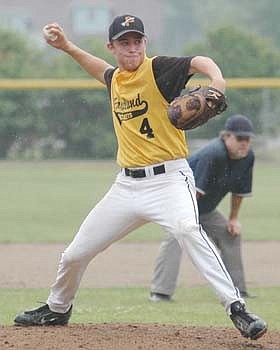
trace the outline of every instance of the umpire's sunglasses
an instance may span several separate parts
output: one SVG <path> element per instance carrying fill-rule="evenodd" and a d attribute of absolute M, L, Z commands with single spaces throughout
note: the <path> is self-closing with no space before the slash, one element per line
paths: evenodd
<path fill-rule="evenodd" d="M 250 140 L 250 136 L 235 136 L 237 141 L 240 142 L 245 141 L 249 142 Z"/>

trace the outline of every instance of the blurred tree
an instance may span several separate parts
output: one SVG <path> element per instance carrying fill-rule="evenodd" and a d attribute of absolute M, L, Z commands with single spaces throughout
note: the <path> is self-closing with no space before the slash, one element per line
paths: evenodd
<path fill-rule="evenodd" d="M 0 157 L 19 158 L 47 158 L 58 157 L 81 158 L 103 158 L 114 157 L 116 150 L 116 144 L 113 130 L 109 99 L 106 89 L 102 90 L 49 90 L 38 90 L 0 91 Z M 83 78 L 91 78 L 84 70 L 67 55 L 48 46 L 40 50 L 30 39 L 22 36 L 17 33 L 3 30 L 0 34 L 0 55 L 1 59 L 0 78 Z M 112 58 L 104 44 L 98 39 L 92 40 L 86 39 L 79 45 L 111 62 Z"/>
<path fill-rule="evenodd" d="M 279 24 L 280 2 L 277 0 L 216 0 L 212 1 L 196 0 L 173 0 L 172 2 L 165 0 L 163 8 L 164 10 L 164 30 L 161 36 L 162 38 L 157 45 L 159 51 L 164 54 L 177 55 L 182 55 L 182 48 L 186 45 L 192 45 L 198 40 L 204 39 L 207 32 L 223 26 L 231 26 L 242 29 L 247 32 L 255 33 L 273 40 L 274 44 L 280 48 L 280 28 Z"/>
<path fill-rule="evenodd" d="M 42 112 L 47 120 L 48 132 L 56 139 L 65 141 L 65 148 L 60 155 L 70 158 L 113 158 L 116 152 L 116 145 L 112 122 L 109 98 L 106 88 L 103 90 L 59 90 L 55 92 L 52 91 L 44 93 L 45 101 Z M 56 51 L 51 60 L 48 60 L 48 77 L 63 78 L 80 78 L 91 79 L 91 76 L 85 71 L 70 57 L 64 53 Z M 112 64 L 115 63 L 105 44 L 99 38 L 95 39 L 85 38 L 78 46 L 85 47 L 88 52 L 101 57 Z M 48 50 L 52 49 L 48 47 Z"/>
<path fill-rule="evenodd" d="M 0 78 L 12 78 L 31 77 L 35 77 L 38 73 L 40 63 L 39 63 L 43 56 L 43 52 L 35 45 L 34 41 L 23 35 L 18 32 L 10 30 L 0 29 L 0 57 L 1 61 L 0 70 Z"/>
<path fill-rule="evenodd" d="M 271 41 L 260 37 L 259 35 L 241 30 L 233 26 L 224 26 L 212 31 L 207 32 L 205 41 L 199 43 L 192 46 L 185 50 L 185 53 L 197 54 L 203 50 L 203 53 L 213 57 L 223 69 L 223 73 L 229 77 L 257 77 L 280 76 L 280 68 L 279 63 L 280 51 L 275 47 Z"/>
<path fill-rule="evenodd" d="M 184 53 L 187 55 L 203 55 L 212 57 L 222 69 L 223 73 L 226 78 L 241 77 L 280 77 L 280 51 L 275 48 L 270 40 L 266 40 L 254 34 L 243 31 L 231 26 L 227 26 L 208 32 L 205 41 L 187 48 Z M 231 114 L 240 113 L 249 116 L 254 122 L 256 130 L 259 134 L 267 123 L 262 119 L 266 119 L 268 115 L 273 115 L 279 112 L 278 91 L 272 91 L 265 95 L 270 101 L 265 103 L 269 109 L 264 110 L 264 98 L 263 91 L 259 89 L 234 89 L 232 90 L 228 89 L 227 93 L 229 104 L 228 110 L 221 116 L 211 121 L 204 127 L 193 131 L 191 135 L 194 137 L 210 135 L 212 138 L 223 126 L 225 118 Z M 280 127 L 278 119 L 273 118 L 269 129 L 276 131 Z M 267 127 L 265 131 L 269 131 Z"/>
<path fill-rule="evenodd" d="M 6 91 L 0 90 L 0 158 L 4 158 L 12 144 L 17 140 L 21 140 L 24 144 L 28 144 L 32 138 L 33 132 L 47 128 L 38 105 L 35 92 L 31 91 L 28 94 L 24 91 Z M 6 30 L 0 30 L 0 58 L 1 62 L 0 69 L 0 78 L 10 78 L 35 77 L 38 71 L 40 59 L 42 58 L 42 52 L 25 37 L 18 33 Z"/>
<path fill-rule="evenodd" d="M 116 146 L 113 129 L 109 98 L 106 90 L 62 90 L 55 92 L 51 91 L 45 93 L 46 102 L 41 111 L 47 120 L 48 129 L 48 133 L 58 140 L 63 140 L 65 144 L 65 148 L 61 155 L 70 158 L 112 158 L 116 151 Z"/>
<path fill-rule="evenodd" d="M 259 0 L 236 0 L 234 3 L 235 8 L 240 10 L 235 12 L 239 19 L 243 28 L 250 31 L 255 32 L 264 37 L 272 39 L 275 45 L 280 49 L 280 29 L 279 22 L 280 4 L 279 0 L 265 0 L 267 1 Z"/>

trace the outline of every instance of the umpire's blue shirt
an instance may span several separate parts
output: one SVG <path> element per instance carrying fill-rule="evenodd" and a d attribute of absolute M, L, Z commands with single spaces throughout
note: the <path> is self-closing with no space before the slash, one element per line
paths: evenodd
<path fill-rule="evenodd" d="M 230 159 L 225 145 L 223 140 L 219 138 L 213 140 L 206 146 L 189 157 L 188 161 L 193 171 L 197 190 L 203 194 L 198 200 L 199 213 L 202 214 L 208 213 L 216 208 L 225 195 L 229 192 L 242 196 L 247 196 L 251 195 L 252 189 L 252 177 L 254 161 L 254 154 L 252 150 L 249 151 L 247 157 L 237 160 Z"/>

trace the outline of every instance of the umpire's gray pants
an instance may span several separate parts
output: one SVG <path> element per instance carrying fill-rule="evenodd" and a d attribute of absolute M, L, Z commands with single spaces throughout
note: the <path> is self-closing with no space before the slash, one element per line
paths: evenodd
<path fill-rule="evenodd" d="M 241 235 L 233 236 L 227 230 L 227 220 L 217 209 L 209 213 L 200 215 L 200 222 L 204 230 L 214 243 L 219 250 L 223 261 L 232 279 L 235 286 L 242 292 L 246 291 L 246 287 L 245 282 L 241 251 Z M 151 292 L 159 293 L 168 295 L 172 295 L 174 293 L 179 272 L 182 251 L 176 239 L 171 235 L 167 235 L 160 245 L 160 251 L 156 261 L 151 286 Z"/>

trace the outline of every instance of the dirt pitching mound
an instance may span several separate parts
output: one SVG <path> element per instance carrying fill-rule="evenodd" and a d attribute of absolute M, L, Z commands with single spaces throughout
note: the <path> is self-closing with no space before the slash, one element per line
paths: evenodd
<path fill-rule="evenodd" d="M 146 324 L 72 324 L 65 327 L 30 327 L 0 326 L 0 350 L 12 349 L 19 350 L 59 350 L 63 349 L 72 350 L 173 350 L 279 350 L 280 342 L 280 332 L 269 332 L 260 339 L 256 341 L 248 340 L 242 337 L 236 329 L 225 328 L 203 327 L 192 327 L 172 325 Z"/>

